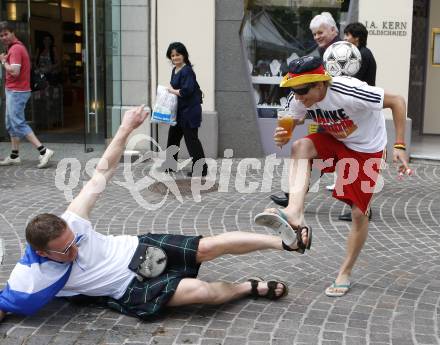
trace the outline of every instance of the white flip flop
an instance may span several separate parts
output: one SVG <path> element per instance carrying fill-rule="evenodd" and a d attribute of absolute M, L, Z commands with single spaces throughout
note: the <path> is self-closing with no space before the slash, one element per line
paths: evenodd
<path fill-rule="evenodd" d="M 271 229 L 277 233 L 285 244 L 290 247 L 297 242 L 297 236 L 295 231 L 287 221 L 287 217 L 281 210 L 277 210 L 278 214 L 273 213 L 269 212 L 264 212 L 260 213 L 255 216 L 254 221 L 257 225 L 265 226 Z"/>
<path fill-rule="evenodd" d="M 325 291 L 326 296 L 333 297 L 341 297 L 348 293 L 351 288 L 351 283 L 349 282 L 344 283 L 346 284 L 336 284 L 336 282 L 333 282 Z M 340 290 L 338 291 L 334 291 L 335 289 Z"/>

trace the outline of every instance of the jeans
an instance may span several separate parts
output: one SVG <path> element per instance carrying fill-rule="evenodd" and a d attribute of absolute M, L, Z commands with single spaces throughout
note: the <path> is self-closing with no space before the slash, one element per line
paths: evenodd
<path fill-rule="evenodd" d="M 19 92 L 5 89 L 6 97 L 6 110 L 5 117 L 6 129 L 11 137 L 17 137 L 21 139 L 32 132 L 32 130 L 26 122 L 25 117 L 25 108 L 28 101 L 31 95 L 31 92 Z"/>

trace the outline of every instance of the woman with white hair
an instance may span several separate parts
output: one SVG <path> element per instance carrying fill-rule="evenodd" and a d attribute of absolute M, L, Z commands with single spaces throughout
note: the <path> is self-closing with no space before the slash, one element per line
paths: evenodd
<path fill-rule="evenodd" d="M 315 41 L 318 45 L 318 50 L 321 57 L 322 57 L 327 47 L 337 41 L 340 41 L 338 28 L 335 21 L 330 12 L 323 12 L 320 14 L 315 16 L 311 21 L 309 26 L 312 33 Z"/>

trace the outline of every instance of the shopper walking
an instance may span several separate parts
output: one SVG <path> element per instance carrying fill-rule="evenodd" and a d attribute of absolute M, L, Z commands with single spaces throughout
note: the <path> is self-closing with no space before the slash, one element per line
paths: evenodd
<path fill-rule="evenodd" d="M 38 168 L 43 168 L 47 166 L 54 152 L 43 145 L 26 122 L 25 117 L 25 108 L 31 94 L 30 77 L 31 64 L 28 52 L 22 42 L 18 40 L 11 25 L 8 22 L 4 21 L 0 23 L 0 40 L 8 52 L 0 54 L 0 62 L 6 73 L 5 93 L 6 95 L 6 109 L 5 118 L 6 128 L 11 138 L 12 153 L 0 162 L 1 166 L 21 164 L 21 160 L 19 156 L 19 146 L 20 140 L 24 137 L 34 145 L 39 152 L 39 161 Z"/>
<path fill-rule="evenodd" d="M 192 159 L 192 168 L 188 175 L 190 177 L 207 175 L 207 166 L 204 160 L 205 156 L 203 148 L 198 136 L 198 130 L 201 124 L 202 118 L 202 111 L 201 107 L 202 97 L 202 93 L 198 84 L 195 73 L 192 67 L 186 47 L 181 42 L 175 42 L 170 44 L 167 50 L 166 55 L 174 67 L 172 70 L 170 84 L 168 91 L 178 96 L 177 123 L 175 126 L 171 126 L 168 133 L 167 147 L 174 145 L 180 148 L 180 142 L 183 136 L 189 153 Z M 177 169 L 177 163 L 178 153 L 172 155 L 167 153 L 167 157 L 164 166 L 169 171 L 173 171 Z M 200 162 L 196 165 L 199 160 Z"/>

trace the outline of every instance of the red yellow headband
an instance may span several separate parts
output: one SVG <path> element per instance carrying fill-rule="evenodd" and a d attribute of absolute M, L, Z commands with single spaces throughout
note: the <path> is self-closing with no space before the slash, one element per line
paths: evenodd
<path fill-rule="evenodd" d="M 318 67 L 309 71 L 296 74 L 290 72 L 285 75 L 280 84 L 280 87 L 294 87 L 300 85 L 321 81 L 327 81 L 332 79 L 331 77 L 322 65 Z"/>

